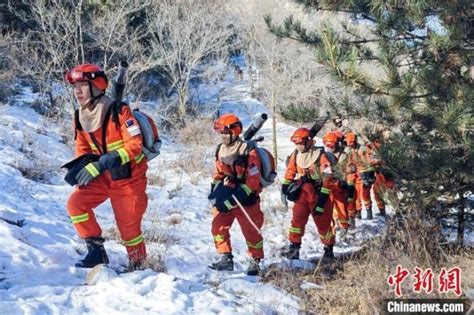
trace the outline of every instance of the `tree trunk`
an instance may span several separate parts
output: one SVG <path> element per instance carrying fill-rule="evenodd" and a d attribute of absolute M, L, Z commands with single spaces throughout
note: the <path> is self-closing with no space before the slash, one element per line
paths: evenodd
<path fill-rule="evenodd" d="M 186 115 L 186 107 L 187 95 L 187 91 L 186 87 L 180 87 L 178 92 L 179 96 L 178 113 L 178 118 L 183 121 Z"/>
<path fill-rule="evenodd" d="M 275 161 L 276 166 L 278 162 L 277 144 L 277 140 L 276 121 L 276 98 L 275 87 L 273 87 L 271 97 L 272 118 L 272 124 L 273 144 L 273 153 L 275 160 Z"/>

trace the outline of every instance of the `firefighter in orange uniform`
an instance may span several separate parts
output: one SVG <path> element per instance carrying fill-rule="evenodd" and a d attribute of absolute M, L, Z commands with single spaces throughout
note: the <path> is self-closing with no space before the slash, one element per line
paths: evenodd
<path fill-rule="evenodd" d="M 343 162 L 346 157 L 344 152 L 342 151 L 342 142 L 343 138 L 339 132 L 331 131 L 326 134 L 323 138 L 323 142 L 326 152 L 326 156 L 331 163 L 334 169 L 330 198 L 333 205 L 333 216 L 335 220 L 339 225 L 341 229 L 341 237 L 343 237 L 347 234 L 349 225 L 349 218 L 347 210 L 347 185 L 345 173 L 339 170 L 340 165 L 336 165 L 340 162 Z"/>
<path fill-rule="evenodd" d="M 373 185 L 374 198 L 377 205 L 378 211 L 377 215 L 385 216 L 386 212 L 385 205 L 385 194 L 388 189 L 394 189 L 394 183 L 393 176 L 383 168 L 383 162 L 378 156 L 378 152 L 382 145 L 380 137 L 376 137 L 371 143 L 371 147 L 375 156 L 379 159 L 379 163 L 377 163 L 375 173 L 375 181 Z"/>
<path fill-rule="evenodd" d="M 357 142 L 357 137 L 355 133 L 349 131 L 345 137 L 346 144 L 345 153 L 345 159 L 342 164 L 343 169 L 346 173 L 347 189 L 347 208 L 349 219 L 349 229 L 355 229 L 355 218 L 357 214 L 356 201 L 358 197 L 356 193 L 356 183 L 358 179 L 356 162 L 355 161 L 358 157 L 359 146 Z"/>
<path fill-rule="evenodd" d="M 104 94 L 108 84 L 107 77 L 100 67 L 92 64 L 82 64 L 68 71 L 66 75 L 66 81 L 72 85 L 74 94 L 79 106 L 75 122 L 76 137 L 75 156 L 79 157 L 95 154 L 98 158 L 85 165 L 76 176 L 77 184 L 68 201 L 67 209 L 78 235 L 85 240 L 88 251 L 87 255 L 75 266 L 88 268 L 103 263 L 108 263 L 108 258 L 104 246 L 104 241 L 101 228 L 96 220 L 93 210 L 99 205 L 110 198 L 119 232 L 128 253 L 130 268 L 135 269 L 142 265 L 146 257 L 146 250 L 141 228 L 141 222 L 147 206 L 146 183 L 147 162 L 142 151 L 142 138 L 139 126 L 128 106 L 117 107 L 118 111 L 115 119 L 110 118 L 113 105 L 113 100 Z"/>
<path fill-rule="evenodd" d="M 357 179 L 356 184 L 357 196 L 356 205 L 358 216 L 361 212 L 362 206 L 364 206 L 366 210 L 366 220 L 373 220 L 372 207 L 372 202 L 370 192 L 375 181 L 375 171 L 377 167 L 379 167 L 381 161 L 378 156 L 375 142 L 370 142 L 360 146 L 355 162 L 357 166 Z"/>
<path fill-rule="evenodd" d="M 291 201 L 295 202 L 292 210 L 293 216 L 289 233 L 290 246 L 284 250 L 282 254 L 289 259 L 299 259 L 299 252 L 306 225 L 309 217 L 311 215 L 317 227 L 321 241 L 324 246 L 324 252 L 323 261 L 328 262 L 334 260 L 333 247 L 335 243 L 335 236 L 332 229 L 332 215 L 333 205 L 329 197 L 332 183 L 332 164 L 324 152 L 321 148 L 316 148 L 309 129 L 305 128 L 299 128 L 292 134 L 291 141 L 296 144 L 296 149 L 290 157 L 282 185 L 281 191 L 282 195 L 282 201 L 286 202 L 286 198 Z"/>
<path fill-rule="evenodd" d="M 246 241 L 251 260 L 247 270 L 247 275 L 257 275 L 260 271 L 259 263 L 264 258 L 263 239 L 260 231 L 264 221 L 264 215 L 260 208 L 260 194 L 262 190 L 260 183 L 261 171 L 261 161 L 255 149 L 251 149 L 239 136 L 242 132 L 242 124 L 239 118 L 233 114 L 226 114 L 214 121 L 214 129 L 221 134 L 222 142 L 216 150 L 216 158 L 209 199 L 214 201 L 213 211 L 212 232 L 217 252 L 222 255 L 220 260 L 210 265 L 210 269 L 232 271 L 234 267 L 230 235 L 229 231 L 234 220 L 237 219 Z M 234 197 L 240 202 L 238 204 Z"/>

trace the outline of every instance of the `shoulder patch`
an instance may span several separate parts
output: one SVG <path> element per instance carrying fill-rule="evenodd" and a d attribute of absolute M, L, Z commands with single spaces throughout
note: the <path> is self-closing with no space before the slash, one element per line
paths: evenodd
<path fill-rule="evenodd" d="M 126 121 L 125 124 L 125 125 L 127 128 L 133 125 L 134 125 L 134 120 L 132 119 L 130 119 Z"/>
<path fill-rule="evenodd" d="M 250 167 L 248 171 L 248 172 L 250 176 L 254 176 L 258 174 L 259 174 L 259 170 L 257 166 L 254 165 Z"/>
<path fill-rule="evenodd" d="M 132 119 L 130 119 L 125 122 L 125 126 L 127 129 L 127 131 L 131 137 L 136 136 L 141 134 L 140 128 L 139 127 L 137 123 Z"/>

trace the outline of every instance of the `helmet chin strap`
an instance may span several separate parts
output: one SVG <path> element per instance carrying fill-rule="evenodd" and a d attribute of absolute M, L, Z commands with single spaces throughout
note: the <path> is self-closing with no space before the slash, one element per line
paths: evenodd
<path fill-rule="evenodd" d="M 239 140 L 239 136 L 235 136 L 235 139 L 232 132 L 230 135 L 230 142 L 224 145 L 228 146 L 232 146 L 237 140 L 238 138 Z"/>
<path fill-rule="evenodd" d="M 235 138 L 232 137 L 234 136 L 233 133 L 231 133 L 231 140 L 229 144 L 230 145 L 231 145 L 235 142 L 236 142 L 239 137 L 240 136 L 235 136 Z"/>
<path fill-rule="evenodd" d="M 93 104 L 100 98 L 104 95 L 105 95 L 105 91 L 96 96 L 93 95 L 93 91 L 92 82 L 89 80 L 87 81 L 88 83 L 91 97 L 90 98 L 89 104 L 91 105 Z"/>

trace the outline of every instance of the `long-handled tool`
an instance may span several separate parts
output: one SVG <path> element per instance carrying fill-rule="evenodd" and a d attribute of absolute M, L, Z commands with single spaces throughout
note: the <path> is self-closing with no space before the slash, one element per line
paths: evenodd
<path fill-rule="evenodd" d="M 261 231 L 256 225 L 250 217 L 249 215 L 238 199 L 234 196 L 236 195 L 232 195 L 232 197 L 237 204 L 240 208 L 250 223 L 259 234 L 260 235 L 262 236 L 262 232 Z"/>

